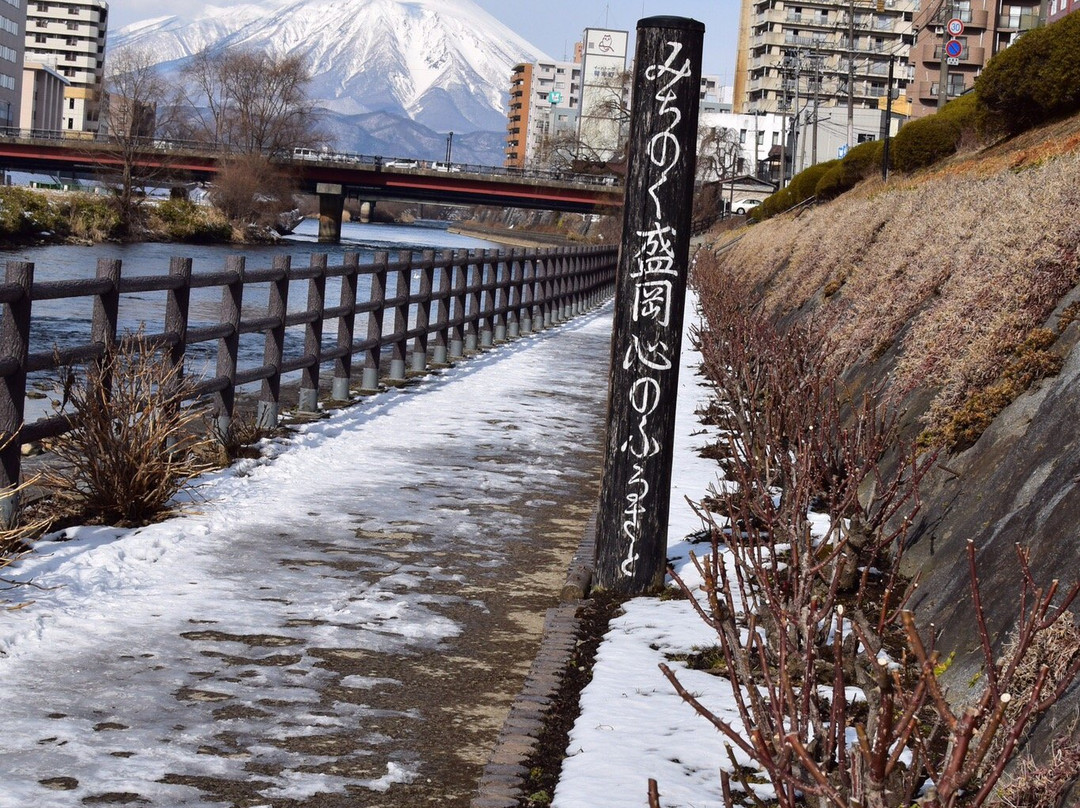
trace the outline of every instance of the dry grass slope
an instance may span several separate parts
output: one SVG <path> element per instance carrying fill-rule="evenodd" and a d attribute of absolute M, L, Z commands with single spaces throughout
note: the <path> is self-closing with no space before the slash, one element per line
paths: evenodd
<path fill-rule="evenodd" d="M 890 393 L 899 398 L 917 388 L 928 387 L 937 392 L 925 420 L 931 437 L 959 447 L 971 439 L 972 409 L 1004 405 L 1035 379 L 1057 370 L 1044 329 L 1057 302 L 1080 281 L 1080 220 L 1074 214 L 1080 206 L 1080 117 L 981 152 L 963 155 L 934 170 L 898 180 L 868 182 L 832 202 L 749 228 L 741 241 L 716 260 L 746 278 L 762 297 L 767 312 L 781 319 L 808 312 L 827 323 L 840 357 L 874 360 L 893 350 L 895 361 Z M 699 278 L 708 281 L 710 258 L 701 262 Z M 989 422 L 976 412 L 974 422 Z M 996 386 L 997 395 L 982 395 Z"/>

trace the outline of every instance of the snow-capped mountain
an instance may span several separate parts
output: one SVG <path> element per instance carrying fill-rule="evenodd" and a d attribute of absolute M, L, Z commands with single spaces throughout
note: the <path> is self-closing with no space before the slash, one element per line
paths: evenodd
<path fill-rule="evenodd" d="M 209 8 L 200 18 L 162 17 L 128 25 L 111 37 L 110 50 L 132 47 L 156 53 L 167 70 L 178 69 L 190 56 L 201 51 L 237 47 L 306 54 L 314 77 L 308 91 L 321 107 L 344 116 L 378 112 L 405 116 L 437 132 L 504 131 L 507 89 L 513 65 L 547 57 L 470 0 L 267 0 L 227 8 Z"/>

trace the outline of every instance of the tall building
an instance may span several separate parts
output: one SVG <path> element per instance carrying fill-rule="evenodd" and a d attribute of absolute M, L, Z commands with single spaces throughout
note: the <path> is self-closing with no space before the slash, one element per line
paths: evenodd
<path fill-rule="evenodd" d="M 550 150 L 557 147 L 561 141 L 576 137 L 581 96 L 581 65 L 568 62 L 539 62 L 531 64 L 524 63 L 515 66 L 511 79 L 510 102 L 504 165 L 511 168 L 542 167 L 550 163 Z"/>
<path fill-rule="evenodd" d="M 70 82 L 64 91 L 63 116 L 60 128 L 66 133 L 97 133 L 102 107 L 108 3 L 102 0 L 30 0 L 27 9 L 25 49 L 27 59 L 51 66 Z"/>
<path fill-rule="evenodd" d="M 792 115 L 812 115 L 812 107 L 851 106 L 855 108 L 884 108 L 887 96 L 890 62 L 893 69 L 893 94 L 902 93 L 909 79 L 908 52 L 913 39 L 913 22 L 920 0 L 877 0 L 875 4 L 852 0 L 743 0 L 739 42 L 746 52 L 739 54 L 739 63 L 745 64 L 745 75 L 736 78 L 733 106 L 736 112 L 786 112 Z"/>
<path fill-rule="evenodd" d="M 22 6 L 22 0 L 0 0 L 0 127 L 15 127 L 19 125 L 21 101 L 23 51 L 23 31 L 26 18 L 26 13 Z"/>
<path fill-rule="evenodd" d="M 1010 45 L 1025 32 L 1038 26 L 1040 19 L 1040 0 L 940 0 L 927 5 L 915 19 L 920 32 L 911 54 L 914 73 L 910 94 L 913 117 L 935 113 L 940 100 L 949 100 L 972 88 L 976 77 L 991 57 Z M 1052 8 L 1066 7 L 1066 0 L 1052 0 Z M 957 55 L 952 56 L 949 52 L 953 47 Z"/>

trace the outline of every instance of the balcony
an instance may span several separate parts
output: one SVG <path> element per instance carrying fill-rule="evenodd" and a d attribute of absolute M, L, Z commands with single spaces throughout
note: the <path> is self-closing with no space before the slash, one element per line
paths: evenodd
<path fill-rule="evenodd" d="M 1005 14 L 998 15 L 997 26 L 999 31 L 1028 31 L 1038 26 L 1039 22 L 1039 15 L 1037 10 L 1034 11 L 1015 15 Z"/>

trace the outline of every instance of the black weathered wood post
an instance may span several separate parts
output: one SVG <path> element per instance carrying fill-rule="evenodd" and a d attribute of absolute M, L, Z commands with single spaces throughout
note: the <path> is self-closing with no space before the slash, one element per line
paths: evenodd
<path fill-rule="evenodd" d="M 94 296 L 91 327 L 91 342 L 102 346 L 102 356 L 97 367 L 102 371 L 99 376 L 102 391 L 106 397 L 111 397 L 112 383 L 112 362 L 106 360 L 115 347 L 118 330 L 119 293 L 119 283 L 121 275 L 121 261 L 116 259 L 99 259 L 97 263 L 96 279 L 108 281 L 107 288 Z"/>
<path fill-rule="evenodd" d="M 358 285 L 359 254 L 355 252 L 346 252 L 343 257 L 344 273 L 341 277 L 339 306 L 346 311 L 338 319 L 338 350 L 343 352 L 335 361 L 331 398 L 336 401 L 349 401 L 350 395 L 352 351 L 355 327 L 355 315 Z"/>
<path fill-rule="evenodd" d="M 21 444 L 18 435 L 23 423 L 24 413 L 31 313 L 31 293 L 34 271 L 34 263 L 9 261 L 6 265 L 5 283 L 19 286 L 21 293 L 17 299 L 3 305 L 0 315 L 0 355 L 14 363 L 0 385 L 0 496 L 0 527 L 7 528 L 14 524 L 18 510 L 17 488 L 21 469 Z"/>
<path fill-rule="evenodd" d="M 456 251 L 454 255 L 455 259 L 451 267 L 452 275 L 452 298 L 453 304 L 451 313 L 452 325 L 450 331 L 449 356 L 454 359 L 463 357 L 465 349 L 465 324 L 467 312 L 466 289 L 468 282 L 468 274 L 467 251 Z"/>
<path fill-rule="evenodd" d="M 434 286 L 434 250 L 423 250 L 420 274 L 420 282 L 418 292 L 420 299 L 417 304 L 415 326 L 418 332 L 414 339 L 411 357 L 411 370 L 415 372 L 422 372 L 427 368 L 429 334 L 432 305 L 431 297 Z"/>
<path fill-rule="evenodd" d="M 325 304 L 326 270 L 328 258 L 326 253 L 315 253 L 311 255 L 310 266 L 318 273 L 309 280 L 306 312 L 317 314 L 316 318 L 307 323 L 305 330 L 305 356 L 314 360 L 302 370 L 298 398 L 298 411 L 312 413 L 318 412 L 318 403 Z"/>
<path fill-rule="evenodd" d="M 272 430 L 277 428 L 280 407 L 281 375 L 290 282 L 291 256 L 276 256 L 273 261 L 273 269 L 281 274 L 270 283 L 267 308 L 267 316 L 275 321 L 266 331 L 264 339 L 264 365 L 273 366 L 274 372 L 262 381 L 257 409 L 257 427 L 263 430 Z"/>
<path fill-rule="evenodd" d="M 370 277 L 370 291 L 369 302 L 371 307 L 367 314 L 367 340 L 372 345 L 365 350 L 365 360 L 362 372 L 361 391 L 377 391 L 379 386 L 381 352 L 386 294 L 388 255 L 387 251 L 376 251 L 374 261 L 375 268 Z"/>
<path fill-rule="evenodd" d="M 609 591 L 637 595 L 664 583 L 673 437 L 689 249 L 702 47 L 705 26 L 698 21 L 675 17 L 652 17 L 638 23 L 622 247 L 619 259 L 609 394 L 607 444 L 596 535 L 596 586 Z"/>
<path fill-rule="evenodd" d="M 440 255 L 439 280 L 437 287 L 437 301 L 435 307 L 435 322 L 436 326 L 432 360 L 435 365 L 445 365 L 449 358 L 450 329 L 449 325 L 450 317 L 452 262 L 452 253 L 444 253 Z"/>
<path fill-rule="evenodd" d="M 406 379 L 406 357 L 408 350 L 408 340 L 406 336 L 408 329 L 411 294 L 412 256 L 411 251 L 398 251 L 398 263 L 401 267 L 397 273 L 395 296 L 393 329 L 394 339 L 392 344 L 389 376 L 391 380 L 400 381 Z"/>
<path fill-rule="evenodd" d="M 229 332 L 218 341 L 217 367 L 216 374 L 224 383 L 223 388 L 216 393 L 214 405 L 215 417 L 215 427 L 222 440 L 229 435 L 234 411 L 236 378 L 240 334 L 239 329 L 241 318 L 244 282 L 245 260 L 243 256 L 231 256 L 226 259 L 226 271 L 231 277 L 223 287 L 220 311 L 220 322 L 229 326 Z"/>

